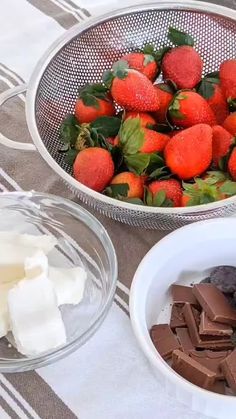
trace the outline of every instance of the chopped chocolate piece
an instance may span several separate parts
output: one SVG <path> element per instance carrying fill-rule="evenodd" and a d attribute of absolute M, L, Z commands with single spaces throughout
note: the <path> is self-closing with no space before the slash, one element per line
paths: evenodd
<path fill-rule="evenodd" d="M 219 350 L 228 349 L 232 349 L 233 345 L 231 340 L 229 337 L 221 336 L 209 336 L 207 335 L 200 337 L 199 332 L 200 317 L 200 313 L 189 304 L 185 304 L 184 309 L 183 307 L 183 312 L 191 339 L 193 344 L 196 348 L 207 349 Z"/>
<path fill-rule="evenodd" d="M 192 358 L 186 354 L 179 350 L 175 350 L 172 355 L 173 365 L 172 363 L 172 368 L 184 378 L 188 380 L 194 384 L 206 389 L 208 389 L 212 387 L 216 379 L 216 374 L 204 366 L 197 362 Z"/>
<path fill-rule="evenodd" d="M 230 351 L 212 351 L 208 350 L 198 351 L 192 350 L 189 354 L 194 360 L 198 362 L 212 371 L 216 373 L 216 378 L 219 379 L 224 379 L 224 376 L 221 369 L 220 365 L 221 361 L 225 359 L 230 353 Z"/>
<path fill-rule="evenodd" d="M 194 295 L 193 294 L 193 288 L 186 286 L 178 285 L 174 284 L 171 286 L 171 290 L 173 301 L 173 302 L 179 304 L 183 304 L 187 303 L 192 304 L 198 306 L 198 303 Z"/>
<path fill-rule="evenodd" d="M 174 330 L 178 327 L 182 327 L 186 326 L 186 323 L 183 314 L 183 305 L 181 304 L 173 304 L 171 313 L 170 326 L 172 330 Z"/>
<path fill-rule="evenodd" d="M 155 347 L 161 356 L 166 360 L 170 358 L 171 358 L 173 350 L 180 348 L 180 345 L 176 337 L 173 333 L 168 324 L 162 324 L 158 325 L 155 325 L 151 328 L 150 333 L 151 338 Z"/>
<path fill-rule="evenodd" d="M 177 337 L 181 345 L 182 349 L 185 353 L 189 354 L 190 351 L 194 350 L 195 347 L 194 347 L 192 342 L 187 328 L 176 328 L 175 332 L 176 330 Z"/>
<path fill-rule="evenodd" d="M 193 292 L 198 301 L 208 316 L 212 321 L 223 323 L 233 325 L 231 326 L 236 326 L 236 311 L 230 305 L 222 292 L 215 286 L 211 284 L 198 284 L 193 286 Z"/>
<path fill-rule="evenodd" d="M 213 322 L 208 318 L 207 314 L 203 311 L 201 314 L 201 319 L 199 329 L 199 334 L 202 335 L 223 336 L 230 336 L 233 334 L 233 330 L 231 326 L 221 323 Z"/>
<path fill-rule="evenodd" d="M 216 286 L 218 289 L 224 293 L 234 293 L 236 290 L 236 267 L 230 266 L 219 266 L 215 268 L 214 268 L 210 274 L 210 279 L 212 284 Z"/>
<path fill-rule="evenodd" d="M 221 394 L 225 394 L 226 393 L 225 382 L 221 380 L 222 381 L 216 381 L 211 387 L 210 386 L 208 390 L 212 391 L 213 392 Z"/>
<path fill-rule="evenodd" d="M 222 361 L 220 365 L 222 369 L 224 376 L 229 386 L 234 393 L 236 393 L 236 348 L 229 356 Z"/>

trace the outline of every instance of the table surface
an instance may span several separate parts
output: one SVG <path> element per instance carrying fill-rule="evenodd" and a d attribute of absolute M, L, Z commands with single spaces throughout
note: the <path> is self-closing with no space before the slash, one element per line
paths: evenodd
<path fill-rule="evenodd" d="M 117 253 L 119 265 L 119 279 L 115 301 L 107 318 L 97 334 L 81 349 L 67 358 L 55 364 L 33 372 L 0 375 L 0 418 L 32 418 L 68 419 L 77 417 L 83 419 L 170 419 L 174 417 L 184 419 L 207 419 L 189 410 L 174 400 L 168 398 L 154 378 L 145 358 L 139 349 L 132 333 L 128 315 L 128 305 L 129 289 L 133 275 L 142 258 L 152 246 L 166 234 L 165 232 L 143 230 L 110 220 L 90 210 L 105 226 L 114 244 Z M 8 89 L 27 81 L 38 59 L 53 41 L 75 23 L 82 22 L 94 15 L 125 5 L 131 5 L 133 1 L 83 0 L 1 0 L 0 27 L 0 93 Z M 47 165 L 37 152 L 28 153 L 6 148 L 0 145 L 0 191 L 31 190 L 46 192 L 76 200 L 63 183 Z M 27 128 L 24 114 L 25 94 L 8 102 L 0 112 L 0 127 L 3 134 L 20 141 L 31 141 Z M 232 0 L 211 1 L 236 9 L 236 2 Z"/>

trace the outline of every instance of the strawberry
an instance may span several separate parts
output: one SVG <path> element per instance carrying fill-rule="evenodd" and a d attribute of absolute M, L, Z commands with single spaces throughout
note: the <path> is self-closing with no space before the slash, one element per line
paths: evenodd
<path fill-rule="evenodd" d="M 219 83 L 220 81 L 218 77 L 218 72 L 212 73 L 204 77 L 204 78 L 201 82 L 198 87 L 198 93 L 202 95 L 206 100 L 215 114 L 216 120 L 219 125 L 221 125 L 229 113 L 228 104 L 225 97 L 224 93 Z"/>
<path fill-rule="evenodd" d="M 197 205 L 206 204 L 220 200 L 224 199 L 228 196 L 227 192 L 228 188 L 228 183 L 227 176 L 223 172 L 217 171 L 211 171 L 213 172 L 208 172 L 204 179 L 196 178 L 194 183 L 189 184 L 183 183 L 184 190 L 183 195 L 181 201 L 181 206 L 192 206 Z"/>
<path fill-rule="evenodd" d="M 102 192 L 107 185 L 111 180 L 114 175 L 114 164 L 111 155 L 107 150 L 97 147 L 90 147 L 92 148 L 87 148 L 78 153 L 73 165 L 73 173 L 76 180 L 77 180 L 86 186 L 98 192 Z"/>
<path fill-rule="evenodd" d="M 126 110 L 142 112 L 150 112 L 158 110 L 160 105 L 157 93 L 151 81 L 143 74 L 137 71 L 138 70 L 129 69 L 125 61 L 120 60 L 113 65 L 112 71 L 105 72 L 103 77 L 105 84 L 109 84 L 111 87 L 111 93 L 113 98 L 117 103 L 119 105 L 125 108 Z"/>
<path fill-rule="evenodd" d="M 213 136 L 212 141 L 212 158 L 214 165 L 214 166 L 218 167 L 219 166 L 219 162 L 222 157 L 226 156 L 229 151 L 231 145 L 233 141 L 233 136 L 221 126 L 217 125 L 212 127 L 212 132 Z"/>
<path fill-rule="evenodd" d="M 228 116 L 223 123 L 223 127 L 230 133 L 234 136 L 236 136 L 236 111 L 235 111 Z"/>
<path fill-rule="evenodd" d="M 133 52 L 125 55 L 120 59 L 127 62 L 130 69 L 133 69 L 138 71 L 145 75 L 146 77 L 152 81 L 154 80 L 157 75 L 159 68 L 157 63 L 153 55 L 142 53 L 144 52 Z"/>
<path fill-rule="evenodd" d="M 234 195 L 236 195 L 236 182 L 230 180 L 227 174 L 220 171 L 207 172 L 207 173 L 204 179 L 196 178 L 194 184 L 183 183 L 184 191 L 183 196 L 181 202 L 182 206 L 186 206 L 206 204 L 220 200 L 222 200 Z"/>
<path fill-rule="evenodd" d="M 173 91 L 169 85 L 165 83 L 161 83 L 159 84 L 154 85 L 157 91 L 160 103 L 160 107 L 158 111 L 155 112 L 155 116 L 157 120 L 158 123 L 163 124 L 161 123 L 166 123 L 166 117 L 168 109 L 169 106 L 173 98 Z"/>
<path fill-rule="evenodd" d="M 236 181 L 236 148 L 233 148 L 233 149 L 228 162 L 228 170 L 233 180 Z"/>
<path fill-rule="evenodd" d="M 159 152 L 163 151 L 170 138 L 168 135 L 157 132 L 156 131 L 145 128 L 142 129 L 142 130 L 144 134 L 144 141 L 142 146 L 140 147 L 139 152 L 144 153 L 150 153 Z"/>
<path fill-rule="evenodd" d="M 144 127 L 149 128 L 154 125 L 156 124 L 156 122 L 154 118 L 150 115 L 148 113 L 133 111 L 129 111 L 125 113 L 125 120 L 129 118 L 140 118 L 141 126 Z"/>
<path fill-rule="evenodd" d="M 112 116 L 116 114 L 115 108 L 112 102 L 109 97 L 108 90 L 106 87 L 101 84 L 93 84 L 85 86 L 80 92 L 79 97 L 75 105 L 75 116 L 80 124 L 85 123 L 89 123 L 102 116 Z"/>
<path fill-rule="evenodd" d="M 160 199 L 161 194 L 160 193 L 161 191 L 164 198 L 161 206 L 166 206 L 165 201 L 166 199 L 172 201 L 173 206 L 178 208 L 181 204 L 182 193 L 182 189 L 180 184 L 181 183 L 174 179 L 170 179 L 166 180 L 161 180 L 153 181 L 153 182 L 149 184 L 148 189 L 152 194 L 153 200 L 155 204 L 155 198 L 156 200 Z"/>
<path fill-rule="evenodd" d="M 170 139 L 166 147 L 164 152 L 166 164 L 170 169 L 172 173 L 177 175 L 180 179 L 187 180 L 200 175 L 208 169 L 212 159 L 212 130 L 207 124 L 199 124 L 182 131 Z"/>
<path fill-rule="evenodd" d="M 143 197 L 144 188 L 144 184 L 143 180 L 141 176 L 137 176 L 136 174 L 128 172 L 124 172 L 117 174 L 112 180 L 110 184 L 111 185 L 118 185 L 127 184 L 128 186 L 127 198 L 138 198 L 142 199 Z"/>
<path fill-rule="evenodd" d="M 220 66 L 220 79 L 222 88 L 226 98 L 228 102 L 232 107 L 232 108 L 236 109 L 236 59 L 231 59 L 223 62 Z"/>
<path fill-rule="evenodd" d="M 176 94 L 172 103 L 169 108 L 169 115 L 172 121 L 177 127 L 186 128 L 190 127 L 197 124 L 201 124 L 216 125 L 216 119 L 214 114 L 211 108 L 207 102 L 202 96 L 197 93 L 193 91 L 183 91 Z"/>
<path fill-rule="evenodd" d="M 176 85 L 178 89 L 192 89 L 200 82 L 202 73 L 203 66 L 203 62 L 200 56 L 197 51 L 193 48 L 194 42 L 193 38 L 185 33 L 170 27 L 169 30 L 168 37 L 171 42 L 177 46 L 166 53 L 162 61 L 162 66 L 163 76 L 165 80 L 172 80 Z"/>

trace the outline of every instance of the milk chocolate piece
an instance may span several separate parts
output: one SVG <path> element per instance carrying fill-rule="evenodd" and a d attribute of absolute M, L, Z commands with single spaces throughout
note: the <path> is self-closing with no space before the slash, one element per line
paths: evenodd
<path fill-rule="evenodd" d="M 198 351 L 192 350 L 189 354 L 191 358 L 198 362 L 212 371 L 216 373 L 216 377 L 218 380 L 223 379 L 224 379 L 224 376 L 220 366 L 220 364 L 230 353 L 230 351 L 212 351 L 208 350 Z"/>
<path fill-rule="evenodd" d="M 222 361 L 220 365 L 223 372 L 225 378 L 229 386 L 234 393 L 236 393 L 236 349 L 234 349 L 234 351 L 226 358 Z"/>
<path fill-rule="evenodd" d="M 183 313 L 183 305 L 181 304 L 173 304 L 171 313 L 170 326 L 172 330 L 174 330 L 178 327 L 182 327 L 186 326 L 186 324 Z"/>
<path fill-rule="evenodd" d="M 193 344 L 196 348 L 207 349 L 219 350 L 228 349 L 232 349 L 233 347 L 232 341 L 228 337 L 216 336 L 209 336 L 207 335 L 200 337 L 199 332 L 200 317 L 200 313 L 193 307 L 189 304 L 185 304 L 184 309 L 183 307 L 183 312 L 191 339 Z"/>
<path fill-rule="evenodd" d="M 192 342 L 187 328 L 176 328 L 175 332 L 176 330 L 177 337 L 181 345 L 182 350 L 187 354 L 189 354 L 189 352 L 195 349 Z"/>
<path fill-rule="evenodd" d="M 170 359 L 172 355 L 173 350 L 180 348 L 180 345 L 177 339 L 170 328 L 171 327 L 167 324 L 162 324 L 158 325 L 155 325 L 151 328 L 150 333 L 151 338 L 155 347 L 161 356 L 166 360 Z"/>
<path fill-rule="evenodd" d="M 193 286 L 193 292 L 199 303 L 210 319 L 211 320 L 217 322 L 231 325 L 236 327 L 236 311 L 230 305 L 223 293 L 215 286 L 211 284 L 198 284 Z"/>
<path fill-rule="evenodd" d="M 179 304 L 183 304 L 187 303 L 192 304 L 198 306 L 198 303 L 193 293 L 193 288 L 191 287 L 173 284 L 171 287 L 171 291 L 173 300 L 173 302 Z"/>
<path fill-rule="evenodd" d="M 172 355 L 173 365 L 172 363 L 172 368 L 184 378 L 188 380 L 192 383 L 206 389 L 212 387 L 216 379 L 216 374 L 204 366 L 197 362 L 192 358 L 186 354 L 179 350 L 175 350 Z"/>
<path fill-rule="evenodd" d="M 231 326 L 222 323 L 212 322 L 204 311 L 201 314 L 201 319 L 199 329 L 199 334 L 202 335 L 223 336 L 230 336 L 233 334 L 233 330 Z"/>
<path fill-rule="evenodd" d="M 220 382 L 219 380 L 217 381 L 211 386 L 210 386 L 208 390 L 212 391 L 213 392 L 221 394 L 225 394 L 226 393 L 225 382 L 221 380 Z"/>

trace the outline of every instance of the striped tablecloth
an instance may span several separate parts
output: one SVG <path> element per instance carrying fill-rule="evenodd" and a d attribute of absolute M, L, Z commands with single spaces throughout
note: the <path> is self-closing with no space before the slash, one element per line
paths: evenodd
<path fill-rule="evenodd" d="M 133 228 L 107 219 L 95 213 L 107 229 L 116 248 L 119 264 L 119 280 L 115 300 L 108 316 L 100 329 L 88 343 L 67 358 L 56 363 L 33 372 L 0 375 L 0 419 L 10 418 L 57 419 L 168 419 L 176 418 L 187 419 L 207 419 L 188 410 L 174 400 L 169 399 L 154 378 L 147 362 L 138 347 L 132 333 L 128 315 L 128 303 L 129 289 L 133 274 L 141 259 L 154 243 L 160 239 L 164 233 Z M 0 92 L 28 80 L 37 61 L 50 44 L 67 29 L 78 22 L 82 22 L 92 15 L 123 5 L 131 5 L 132 1 L 92 0 L 0 0 Z M 35 151 L 29 154 L 0 146 L 0 191 L 25 190 L 34 190 L 52 193 L 74 199 L 62 182 Z M 26 126 L 24 114 L 25 95 L 21 95 L 7 103 L 0 112 L 0 131 L 11 138 L 22 141 L 31 141 Z M 234 0 L 219 0 L 218 3 L 236 8 Z"/>

